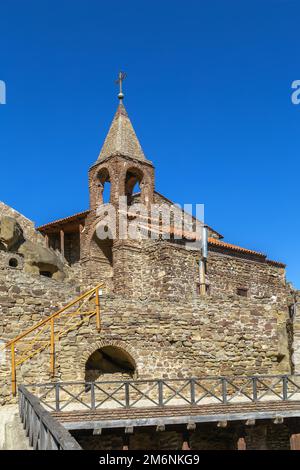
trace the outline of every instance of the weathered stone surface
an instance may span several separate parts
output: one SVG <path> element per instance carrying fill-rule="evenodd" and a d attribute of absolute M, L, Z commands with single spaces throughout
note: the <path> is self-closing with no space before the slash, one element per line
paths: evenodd
<path fill-rule="evenodd" d="M 9 216 L 16 220 L 22 228 L 25 239 L 30 240 L 34 242 L 39 241 L 40 243 L 45 245 L 45 240 L 43 236 L 35 229 L 34 223 L 16 210 L 0 201 L 0 219 L 4 216 Z"/>
<path fill-rule="evenodd" d="M 24 240 L 23 231 L 19 223 L 13 217 L 7 216 L 2 216 L 0 219 L 0 249 L 2 244 L 8 252 L 9 251 L 16 250 Z"/>
<path fill-rule="evenodd" d="M 25 271 L 34 274 L 40 274 L 40 272 L 48 272 L 52 275 L 58 280 L 63 280 L 65 276 L 64 271 L 64 267 L 63 263 L 58 255 L 51 249 L 30 241 L 25 241 L 21 246 L 18 251 L 18 252 L 24 256 L 25 262 Z"/>

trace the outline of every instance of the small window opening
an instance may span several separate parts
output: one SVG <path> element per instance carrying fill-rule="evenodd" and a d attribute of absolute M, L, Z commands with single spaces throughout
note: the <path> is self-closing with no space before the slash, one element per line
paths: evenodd
<path fill-rule="evenodd" d="M 248 295 L 248 289 L 244 288 L 237 288 L 237 295 L 244 297 L 247 297 Z"/>
<path fill-rule="evenodd" d="M 15 258 L 11 258 L 9 261 L 9 266 L 13 268 L 16 268 L 18 265 L 18 260 Z"/>
<path fill-rule="evenodd" d="M 284 354 L 280 353 L 279 353 L 276 358 L 277 359 L 277 363 L 280 363 L 284 361 L 282 360 L 284 360 L 286 356 Z"/>
<path fill-rule="evenodd" d="M 45 277 L 52 278 L 52 273 L 49 271 L 40 271 L 40 275 Z"/>

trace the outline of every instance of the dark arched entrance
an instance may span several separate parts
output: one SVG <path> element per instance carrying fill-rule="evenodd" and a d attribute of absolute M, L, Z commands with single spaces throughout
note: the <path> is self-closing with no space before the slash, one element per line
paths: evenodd
<path fill-rule="evenodd" d="M 91 354 L 86 363 L 85 370 L 85 381 L 88 382 L 95 381 L 99 379 L 112 380 L 116 380 L 129 379 L 134 377 L 136 367 L 135 362 L 128 352 L 119 347 L 108 345 L 110 346 L 104 346 Z"/>

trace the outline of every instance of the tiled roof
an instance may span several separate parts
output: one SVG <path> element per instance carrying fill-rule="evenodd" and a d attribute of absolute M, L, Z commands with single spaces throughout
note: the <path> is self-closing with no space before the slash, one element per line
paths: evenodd
<path fill-rule="evenodd" d="M 266 255 L 262 253 L 251 250 L 232 244 L 227 243 L 217 239 L 211 238 L 208 238 L 208 242 L 210 246 L 216 246 L 236 252 L 252 255 L 259 257 L 268 264 L 279 267 L 285 268 L 286 266 L 285 264 L 277 261 L 267 259 Z"/>
<path fill-rule="evenodd" d="M 164 200 L 172 205 L 175 203 L 168 198 L 159 192 L 158 191 L 154 191 L 154 193 Z M 224 238 L 223 235 L 218 232 L 214 229 L 208 225 L 206 223 L 206 226 L 209 230 L 213 232 L 220 238 Z M 196 217 L 190 214 L 193 219 L 193 220 L 197 220 Z M 141 192 L 137 193 L 135 194 L 137 195 L 141 194 L 139 193 Z M 182 209 L 182 212 L 184 212 L 184 209 Z"/>
<path fill-rule="evenodd" d="M 118 153 L 140 160 L 146 160 L 145 156 L 135 132 L 127 113 L 124 104 L 120 103 L 102 147 L 98 160 L 101 160 Z"/>
<path fill-rule="evenodd" d="M 71 222 L 77 219 L 80 219 L 86 217 L 90 211 L 88 210 L 86 211 L 80 212 L 68 217 L 56 220 L 47 224 L 37 227 L 37 230 L 42 231 L 42 230 L 52 226 L 56 224 L 59 224 L 67 222 Z"/>
<path fill-rule="evenodd" d="M 209 237 L 208 242 L 209 246 L 213 246 L 221 248 L 232 251 L 238 253 L 249 254 L 261 258 L 261 260 L 271 265 L 284 268 L 286 265 L 283 263 L 276 261 L 267 259 L 266 255 L 262 253 L 222 241 L 213 237 Z M 165 233 L 170 233 L 176 236 L 182 236 L 193 241 L 196 237 L 194 232 L 182 232 L 173 227 L 172 228 L 162 227 L 158 224 L 153 221 L 153 224 L 151 228 L 152 231 L 162 234 Z M 37 227 L 37 230 L 42 231 L 47 228 L 55 225 L 69 222 L 86 217 L 90 211 L 88 210 L 73 215 L 68 217 L 57 220 L 39 227 Z M 140 227 L 149 230 L 148 225 L 143 226 L 143 223 L 139 223 Z"/>
<path fill-rule="evenodd" d="M 232 244 L 213 238 L 209 237 L 211 238 L 207 238 L 210 245 L 218 246 L 229 249 L 230 250 L 241 252 L 258 256 L 266 258 L 266 255 L 262 253 L 258 252 Z"/>

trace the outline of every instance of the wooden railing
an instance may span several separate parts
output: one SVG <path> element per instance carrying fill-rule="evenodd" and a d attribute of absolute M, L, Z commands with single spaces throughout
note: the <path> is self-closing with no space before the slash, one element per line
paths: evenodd
<path fill-rule="evenodd" d="M 10 348 L 11 352 L 11 364 L 12 392 L 15 397 L 16 393 L 16 371 L 17 367 L 46 349 L 50 347 L 50 372 L 53 377 L 55 373 L 55 346 L 58 341 L 69 332 L 76 329 L 84 323 L 89 321 L 91 317 L 96 316 L 96 327 L 99 332 L 101 328 L 100 307 L 100 289 L 104 287 L 104 284 L 99 284 L 94 288 L 81 295 L 64 307 L 31 327 L 5 344 L 0 350 Z"/>
<path fill-rule="evenodd" d="M 31 394 L 22 384 L 19 388 L 19 411 L 21 420 L 25 429 L 26 435 L 29 439 L 29 445 L 35 450 L 81 450 L 80 445 L 72 436 L 60 423 L 51 416 L 51 414 L 42 407 L 38 398 Z"/>
<path fill-rule="evenodd" d="M 300 374 L 295 375 L 276 375 L 229 377 L 205 377 L 181 379 L 147 380 L 108 381 L 96 382 L 62 382 L 43 384 L 28 385 L 29 389 L 40 399 L 41 403 L 50 411 L 70 411 L 75 409 L 88 410 L 94 410 L 122 408 L 160 407 L 190 405 L 194 406 L 212 404 L 221 404 L 225 405 L 238 403 L 288 401 L 300 401 Z"/>

